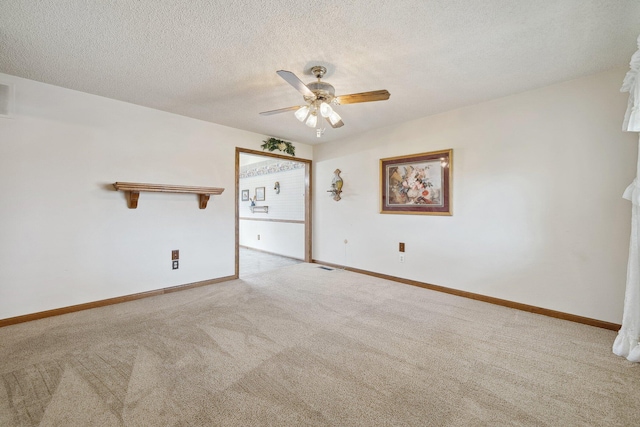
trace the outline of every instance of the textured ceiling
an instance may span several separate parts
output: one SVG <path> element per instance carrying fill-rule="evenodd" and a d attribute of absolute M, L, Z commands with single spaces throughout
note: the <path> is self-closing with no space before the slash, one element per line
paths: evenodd
<path fill-rule="evenodd" d="M 290 0 L 215 1 L 119 0 L 101 1 L 71 0 L 1 0 L 0 5 L 0 72 L 19 76 L 292 141 L 315 143 L 339 139 L 365 131 L 626 65 L 635 49 L 640 25 L 640 0 L 352 0 L 333 0 L 309 2 Z M 308 68 L 319 63 L 329 68 L 326 77 L 339 95 L 387 88 L 392 97 L 387 101 L 337 106 L 346 126 L 338 129 L 328 128 L 322 138 L 295 119 L 292 113 L 260 117 L 259 112 L 301 104 L 302 96 L 275 73 L 279 69 L 293 71 L 306 83 L 313 81 Z"/>

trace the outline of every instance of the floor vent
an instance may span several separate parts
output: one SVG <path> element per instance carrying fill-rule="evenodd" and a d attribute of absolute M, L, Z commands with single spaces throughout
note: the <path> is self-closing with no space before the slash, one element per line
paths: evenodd
<path fill-rule="evenodd" d="M 319 268 L 324 270 L 333 271 L 334 269 L 324 266 L 320 266 Z"/>

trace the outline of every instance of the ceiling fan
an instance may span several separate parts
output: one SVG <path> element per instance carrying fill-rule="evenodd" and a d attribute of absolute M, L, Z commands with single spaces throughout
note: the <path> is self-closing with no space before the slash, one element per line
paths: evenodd
<path fill-rule="evenodd" d="M 317 137 L 321 137 L 325 130 L 321 125 L 323 117 L 334 128 L 341 128 L 344 124 L 338 113 L 330 106 L 387 100 L 391 94 L 386 90 L 380 90 L 346 95 L 336 96 L 334 87 L 329 83 L 321 81 L 327 70 L 324 66 L 315 66 L 311 68 L 311 72 L 318 80 L 305 85 L 294 73 L 284 70 L 280 70 L 276 73 L 301 93 L 306 104 L 262 112 L 261 115 L 270 115 L 295 110 L 295 118 L 312 128 L 316 128 Z"/>

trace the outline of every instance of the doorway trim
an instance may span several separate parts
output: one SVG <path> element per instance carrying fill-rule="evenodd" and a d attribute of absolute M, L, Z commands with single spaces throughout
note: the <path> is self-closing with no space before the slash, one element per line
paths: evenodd
<path fill-rule="evenodd" d="M 311 178 L 312 174 L 312 160 L 282 155 L 260 151 L 236 147 L 235 156 L 235 277 L 239 278 L 239 205 L 240 191 L 239 186 L 240 164 L 240 153 L 300 162 L 305 164 L 305 196 L 304 200 L 305 206 L 305 213 L 304 222 L 305 226 L 304 237 L 304 262 L 312 263 L 312 182 Z"/>

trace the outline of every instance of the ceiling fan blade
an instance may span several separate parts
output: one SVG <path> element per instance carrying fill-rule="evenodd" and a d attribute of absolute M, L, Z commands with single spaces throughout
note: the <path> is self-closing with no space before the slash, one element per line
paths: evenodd
<path fill-rule="evenodd" d="M 376 101 L 380 101 L 389 99 L 390 93 L 386 90 L 377 90 L 379 91 L 374 91 L 354 94 L 342 95 L 335 98 L 336 102 L 340 105 L 368 102 Z"/>
<path fill-rule="evenodd" d="M 262 112 L 258 113 L 261 115 L 271 115 L 296 110 L 302 107 L 300 106 L 291 106 L 293 107 L 288 107 L 279 109 Z"/>
<path fill-rule="evenodd" d="M 335 124 L 331 123 L 331 122 L 328 117 L 326 119 L 329 124 L 334 128 L 339 128 L 343 126 L 344 126 L 344 124 L 342 120 L 340 120 Z"/>
<path fill-rule="evenodd" d="M 280 70 L 276 73 L 305 96 L 311 97 L 315 98 L 315 94 L 293 73 L 289 71 L 284 70 Z"/>

